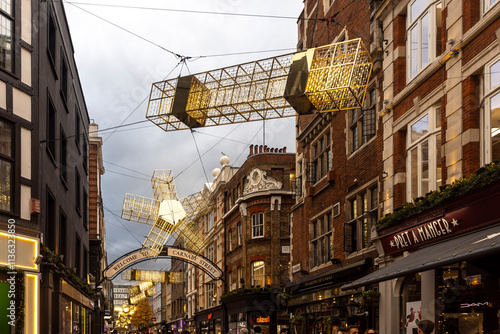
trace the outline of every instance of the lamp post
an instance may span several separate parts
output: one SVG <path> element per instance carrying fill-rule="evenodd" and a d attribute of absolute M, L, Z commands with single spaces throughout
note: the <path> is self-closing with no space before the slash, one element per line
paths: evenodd
<path fill-rule="evenodd" d="M 96 294 L 96 298 L 94 308 L 94 329 L 93 333 L 96 334 L 101 334 L 102 332 L 101 327 L 102 329 L 101 312 L 101 303 L 102 291 L 103 287 L 100 285 L 98 285 L 95 290 Z"/>

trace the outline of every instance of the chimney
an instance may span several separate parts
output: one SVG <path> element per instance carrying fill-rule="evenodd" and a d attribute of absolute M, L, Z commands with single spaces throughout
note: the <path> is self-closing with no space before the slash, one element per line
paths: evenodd
<path fill-rule="evenodd" d="M 286 147 L 283 148 L 283 153 L 286 153 Z"/>
<path fill-rule="evenodd" d="M 252 145 L 254 144 L 250 145 L 250 151 L 249 155 L 253 155 L 253 151 L 254 145 Z"/>
<path fill-rule="evenodd" d="M 259 145 L 259 153 L 262 153 L 263 151 L 263 146 L 261 145 Z"/>
<path fill-rule="evenodd" d="M 283 153 L 283 149 L 279 149 L 279 153 Z"/>
<path fill-rule="evenodd" d="M 267 145 L 264 146 L 264 151 L 265 153 L 269 152 L 269 149 Z"/>

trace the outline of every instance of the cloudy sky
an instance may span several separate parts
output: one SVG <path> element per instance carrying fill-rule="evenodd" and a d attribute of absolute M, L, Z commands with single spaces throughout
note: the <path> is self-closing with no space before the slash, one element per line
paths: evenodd
<path fill-rule="evenodd" d="M 257 122 L 200 129 L 193 136 L 189 131 L 165 132 L 150 122 L 129 125 L 145 120 L 147 100 L 153 82 L 201 72 L 294 52 L 297 42 L 297 19 L 303 7 L 302 0 L 225 0 L 143 1 L 80 0 L 65 3 L 79 74 L 91 120 L 98 124 L 103 142 L 103 158 L 106 171 L 102 178 L 107 235 L 108 263 L 124 254 L 140 247 L 151 227 L 119 219 L 125 192 L 153 198 L 150 179 L 154 169 L 173 169 L 179 198 L 200 190 L 205 182 L 213 180 L 212 169 L 220 167 L 219 160 L 223 153 L 230 156 L 232 166 L 241 166 L 248 154 L 249 144 L 263 144 L 262 122 Z M 294 152 L 294 118 L 266 121 L 265 142 L 270 147 L 287 147 L 289 152 Z M 166 260 L 142 265 L 138 267 L 167 268 Z M 179 58 L 173 54 L 191 57 L 186 66 L 179 65 Z M 106 130 L 120 125 L 127 125 L 114 130 Z M 196 144 L 202 157 L 200 162 Z M 226 15 L 230 13 L 251 15 Z"/>

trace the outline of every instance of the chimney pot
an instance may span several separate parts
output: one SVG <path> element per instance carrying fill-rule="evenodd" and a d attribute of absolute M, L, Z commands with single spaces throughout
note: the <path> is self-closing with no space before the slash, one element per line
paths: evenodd
<path fill-rule="evenodd" d="M 283 149 L 283 153 L 286 153 L 286 149 L 288 148 L 284 147 Z"/>
<path fill-rule="evenodd" d="M 250 145 L 250 154 L 248 155 L 253 155 L 253 151 L 254 145 L 252 145 L 254 144 Z"/>

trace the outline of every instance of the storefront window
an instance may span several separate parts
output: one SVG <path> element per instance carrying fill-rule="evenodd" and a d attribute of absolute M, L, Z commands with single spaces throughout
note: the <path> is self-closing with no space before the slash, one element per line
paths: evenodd
<path fill-rule="evenodd" d="M 70 301 L 65 299 L 66 298 L 62 298 L 61 306 L 62 310 L 62 333 L 65 334 L 70 334 L 72 333 L 71 328 L 71 323 L 72 321 L 71 316 L 72 310 L 72 306 Z"/>
<path fill-rule="evenodd" d="M 402 320 L 403 330 L 408 334 L 417 333 L 417 324 L 421 317 L 421 277 L 420 273 L 406 277 L 402 290 L 402 302 L 401 306 L 402 308 L 401 313 L 403 318 Z"/>
<path fill-rule="evenodd" d="M 491 264 L 498 260 L 493 256 L 455 264 L 441 268 L 438 273 L 439 288 L 438 292 L 440 333 L 459 333 L 463 334 L 488 333 L 499 329 L 500 318 L 498 301 L 500 295 L 499 290 L 500 284 L 498 267 Z"/>

